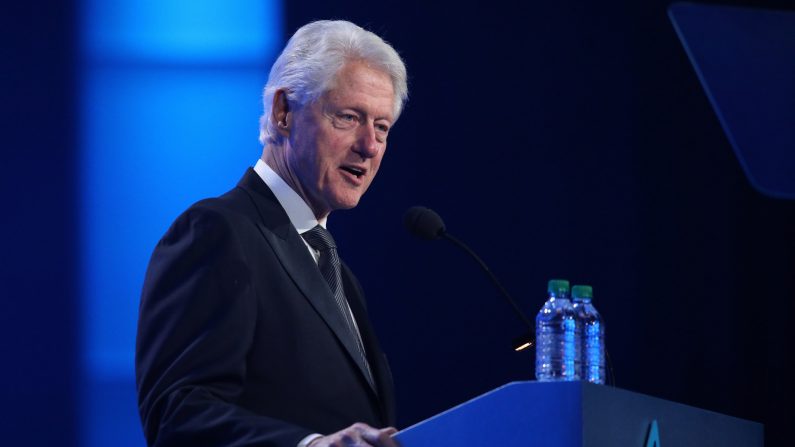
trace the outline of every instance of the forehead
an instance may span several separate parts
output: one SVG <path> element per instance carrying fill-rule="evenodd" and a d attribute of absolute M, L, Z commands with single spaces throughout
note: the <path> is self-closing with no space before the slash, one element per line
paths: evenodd
<path fill-rule="evenodd" d="M 355 61 L 346 63 L 337 73 L 330 89 L 323 95 L 325 100 L 332 105 L 338 107 L 348 107 L 355 108 L 377 119 L 384 118 L 392 120 L 393 116 L 394 94 L 394 87 L 390 76 L 383 71 L 373 68 L 362 62 Z"/>

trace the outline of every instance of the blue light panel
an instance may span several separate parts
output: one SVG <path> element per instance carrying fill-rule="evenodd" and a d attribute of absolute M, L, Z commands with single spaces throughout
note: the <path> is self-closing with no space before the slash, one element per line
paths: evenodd
<path fill-rule="evenodd" d="M 92 58 L 122 60 L 138 59 L 171 63 L 180 62 L 228 61 L 232 64 L 247 60 L 262 63 L 282 41 L 281 6 L 280 1 L 232 0 L 228 1 L 162 0 L 124 0 L 111 2 L 103 0 L 84 0 L 83 31 L 83 47 Z"/>
<path fill-rule="evenodd" d="M 260 111 L 258 96 L 263 80 L 263 73 L 256 69 L 230 71 L 109 68 L 95 70 L 85 78 L 82 184 L 85 318 L 84 322 L 88 371 L 97 378 L 131 377 L 139 295 L 148 259 L 157 241 L 173 219 L 193 202 L 205 197 L 218 195 L 233 187 L 245 168 L 257 160 L 261 150 L 257 141 L 257 118 Z"/>
<path fill-rule="evenodd" d="M 154 246 L 176 216 L 196 200 L 228 191 L 259 156 L 258 119 L 261 110 L 260 95 L 269 67 L 282 43 L 281 3 L 277 0 L 178 1 L 132 0 L 115 1 L 83 0 L 81 41 L 84 62 L 81 77 L 81 270 L 83 337 L 82 446 L 144 446 L 136 408 L 134 381 L 134 350 L 139 298 L 146 266 Z"/>

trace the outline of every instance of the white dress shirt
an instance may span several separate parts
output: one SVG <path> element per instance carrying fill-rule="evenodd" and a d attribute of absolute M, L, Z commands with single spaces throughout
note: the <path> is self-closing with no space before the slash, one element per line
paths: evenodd
<path fill-rule="evenodd" d="M 268 165 L 261 159 L 259 159 L 253 169 L 271 190 L 288 216 L 292 224 L 300 235 L 318 225 L 326 229 L 327 216 L 318 220 L 310 208 L 299 194 L 295 191 Z M 319 260 L 319 252 L 314 249 L 305 241 L 304 242 L 317 263 Z"/>

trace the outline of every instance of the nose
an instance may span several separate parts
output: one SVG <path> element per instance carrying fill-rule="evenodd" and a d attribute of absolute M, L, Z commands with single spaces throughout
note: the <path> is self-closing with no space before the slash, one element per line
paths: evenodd
<path fill-rule="evenodd" d="M 375 157 L 380 149 L 381 143 L 377 142 L 375 127 L 374 123 L 366 123 L 360 126 L 359 126 L 357 138 L 354 151 L 360 155 L 364 159 Z"/>

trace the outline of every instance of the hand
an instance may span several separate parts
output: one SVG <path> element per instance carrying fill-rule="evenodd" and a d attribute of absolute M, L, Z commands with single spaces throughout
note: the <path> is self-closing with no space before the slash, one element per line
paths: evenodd
<path fill-rule="evenodd" d="M 308 447 L 365 447 L 369 446 L 376 447 L 399 447 L 396 441 L 390 437 L 398 431 L 392 427 L 381 429 L 377 429 L 363 423 L 356 423 L 347 428 L 332 434 L 315 439 L 310 443 Z"/>

